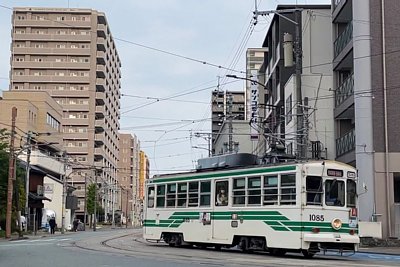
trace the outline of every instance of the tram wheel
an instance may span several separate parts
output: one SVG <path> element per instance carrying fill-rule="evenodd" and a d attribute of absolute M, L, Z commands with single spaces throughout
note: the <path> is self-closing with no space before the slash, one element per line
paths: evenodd
<path fill-rule="evenodd" d="M 308 251 L 309 250 L 302 250 L 302 253 L 305 258 L 310 259 L 315 256 L 316 253 Z"/>

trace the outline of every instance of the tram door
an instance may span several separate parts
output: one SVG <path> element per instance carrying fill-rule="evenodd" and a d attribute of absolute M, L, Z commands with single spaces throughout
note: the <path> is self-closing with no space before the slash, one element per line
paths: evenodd
<path fill-rule="evenodd" d="M 229 183 L 227 179 L 225 180 L 219 180 L 215 181 L 214 208 L 215 206 L 214 212 L 212 218 L 212 239 L 227 240 L 228 238 L 228 234 L 225 229 L 228 229 L 226 223 L 230 221 L 224 220 L 219 220 L 221 212 L 226 211 L 228 206 L 229 198 Z"/>

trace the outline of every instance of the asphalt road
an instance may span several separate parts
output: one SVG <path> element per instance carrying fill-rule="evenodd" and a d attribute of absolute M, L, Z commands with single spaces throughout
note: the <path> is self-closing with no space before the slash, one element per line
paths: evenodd
<path fill-rule="evenodd" d="M 365 267 L 380 266 L 400 266 L 400 255 L 390 255 L 359 253 L 350 257 L 339 257 L 335 255 L 323 256 L 317 256 L 309 261 L 298 254 L 288 254 L 284 257 L 274 257 L 266 253 L 245 254 L 235 250 L 228 250 L 216 251 L 212 249 L 186 248 L 172 248 L 162 243 L 148 243 L 141 238 L 141 230 L 125 229 L 121 230 L 106 230 L 94 232 L 81 232 L 63 235 L 48 236 L 48 237 L 14 241 L 0 241 L 0 267 L 51 267 L 91 266 L 102 267 L 108 266 L 117 267 L 147 266 L 151 267 L 162 266 L 195 266 L 315 266 L 361 266 Z"/>

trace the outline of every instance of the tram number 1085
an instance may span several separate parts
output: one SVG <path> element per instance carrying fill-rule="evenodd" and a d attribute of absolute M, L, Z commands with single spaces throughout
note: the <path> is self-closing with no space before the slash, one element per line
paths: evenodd
<path fill-rule="evenodd" d="M 309 220 L 312 221 L 324 221 L 324 215 L 320 215 L 310 214 L 309 216 Z"/>

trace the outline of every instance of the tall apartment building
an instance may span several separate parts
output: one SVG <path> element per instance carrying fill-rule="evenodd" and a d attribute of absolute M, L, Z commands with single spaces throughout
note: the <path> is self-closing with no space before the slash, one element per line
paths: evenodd
<path fill-rule="evenodd" d="M 63 108 L 62 122 L 63 144 L 74 171 L 66 178 L 78 189 L 76 193 L 79 197 L 79 206 L 78 215 L 82 217 L 84 210 L 84 174 L 86 173 L 93 182 L 95 174 L 104 194 L 102 200 L 102 206 L 109 212 L 112 200 L 109 196 L 116 181 L 119 144 L 119 139 L 118 135 L 119 123 L 121 63 L 104 13 L 89 9 L 61 8 L 43 8 L 25 7 L 14 9 L 12 20 L 12 34 L 11 55 L 10 90 L 20 90 L 47 91 Z"/>
<path fill-rule="evenodd" d="M 122 211 L 128 219 L 129 222 L 134 222 L 135 214 L 135 204 L 138 197 L 139 185 L 139 168 L 140 170 L 139 160 L 140 146 L 136 137 L 129 134 L 124 134 L 120 133 L 119 147 L 120 149 L 119 153 L 118 170 L 118 181 L 121 191 L 121 209 Z"/>
<path fill-rule="evenodd" d="M 334 112 L 336 123 L 336 159 L 357 166 L 359 178 L 359 187 L 360 219 L 364 221 L 377 221 L 382 223 L 383 237 L 395 236 L 400 238 L 400 164 L 400 144 L 398 136 L 400 129 L 400 114 L 398 110 L 400 99 L 397 88 L 400 83 L 400 78 L 398 74 L 400 43 L 399 17 L 400 7 L 397 0 L 332 0 L 332 15 L 334 46 L 334 56 L 333 65 L 334 75 L 335 107 Z"/>
<path fill-rule="evenodd" d="M 220 133 L 222 125 L 225 120 L 245 120 L 245 95 L 244 91 L 216 91 L 218 90 L 212 92 L 211 99 L 212 132 L 212 152 L 213 156 L 216 153 L 215 148 L 215 141 Z"/>

